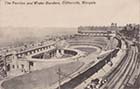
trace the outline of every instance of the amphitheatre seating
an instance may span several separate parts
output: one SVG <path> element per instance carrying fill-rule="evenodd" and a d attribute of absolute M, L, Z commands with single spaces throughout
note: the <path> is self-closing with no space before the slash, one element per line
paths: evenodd
<path fill-rule="evenodd" d="M 106 46 L 106 44 L 101 44 L 94 42 L 85 43 L 87 42 L 82 42 L 80 43 L 70 43 L 70 46 L 81 45 L 87 45 L 96 46 L 102 49 L 104 49 Z"/>
<path fill-rule="evenodd" d="M 106 48 L 107 44 L 107 40 L 106 39 L 102 37 L 103 38 L 99 37 L 98 38 L 96 37 L 94 38 L 90 37 L 92 38 L 88 37 L 89 38 L 85 37 L 86 38 L 76 38 L 69 40 L 66 41 L 71 45 L 69 46 L 80 45 L 90 45 L 97 46 L 101 48 Z"/>
<path fill-rule="evenodd" d="M 111 45 L 109 40 L 105 37 L 92 37 L 85 36 L 81 37 L 76 37 L 70 40 L 67 40 L 67 42 L 71 45 L 69 46 L 80 45 L 90 45 L 93 46 L 91 45 L 99 47 L 104 50 L 106 50 L 110 49 Z M 118 42 L 116 39 L 114 40 L 113 41 L 112 48 L 115 48 L 117 46 Z"/>

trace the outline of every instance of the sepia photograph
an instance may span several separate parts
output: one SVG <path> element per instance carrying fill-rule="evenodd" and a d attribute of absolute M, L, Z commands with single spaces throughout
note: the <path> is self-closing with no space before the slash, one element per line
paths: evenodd
<path fill-rule="evenodd" d="M 0 0 L 0 89 L 140 89 L 140 0 Z"/>

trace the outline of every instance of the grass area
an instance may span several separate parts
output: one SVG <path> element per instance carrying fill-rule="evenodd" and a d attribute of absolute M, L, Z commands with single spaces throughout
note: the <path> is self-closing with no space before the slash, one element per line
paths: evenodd
<path fill-rule="evenodd" d="M 72 57 L 74 55 L 68 54 L 63 54 L 61 58 L 65 58 Z"/>
<path fill-rule="evenodd" d="M 69 75 L 77 71 L 84 63 L 80 62 L 70 62 L 72 63 L 63 64 L 54 66 L 54 67 L 49 68 L 41 70 L 35 71 L 31 73 L 16 77 L 12 79 L 5 81 L 2 83 L 2 87 L 5 89 L 45 89 L 49 86 L 57 82 L 59 78 L 58 79 L 58 75 L 57 72 L 59 67 L 60 67 L 62 72 L 63 72 L 67 75 Z"/>
<path fill-rule="evenodd" d="M 89 53 L 96 52 L 98 50 L 94 48 L 89 47 L 91 48 L 87 47 L 78 47 L 75 49 L 81 50 L 79 51 L 83 51 Z"/>

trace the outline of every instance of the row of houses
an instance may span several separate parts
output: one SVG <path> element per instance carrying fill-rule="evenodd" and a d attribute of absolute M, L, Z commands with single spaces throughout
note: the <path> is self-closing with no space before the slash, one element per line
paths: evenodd
<path fill-rule="evenodd" d="M 82 26 L 78 27 L 78 34 L 85 35 L 97 35 L 101 36 L 104 35 L 102 36 L 114 35 L 117 33 L 115 32 L 121 30 L 122 27 L 118 27 L 116 23 L 112 23 L 111 26 Z"/>

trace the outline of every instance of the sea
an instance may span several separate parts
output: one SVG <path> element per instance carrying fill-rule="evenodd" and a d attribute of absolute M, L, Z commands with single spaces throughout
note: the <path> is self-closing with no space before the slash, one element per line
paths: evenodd
<path fill-rule="evenodd" d="M 41 39 L 45 39 L 46 37 L 53 36 L 68 35 L 69 35 L 77 33 L 77 28 L 71 27 L 41 27 L 43 28 L 39 27 L 0 27 L 0 48 L 8 46 L 15 45 L 23 44 L 29 41 L 33 41 Z"/>

